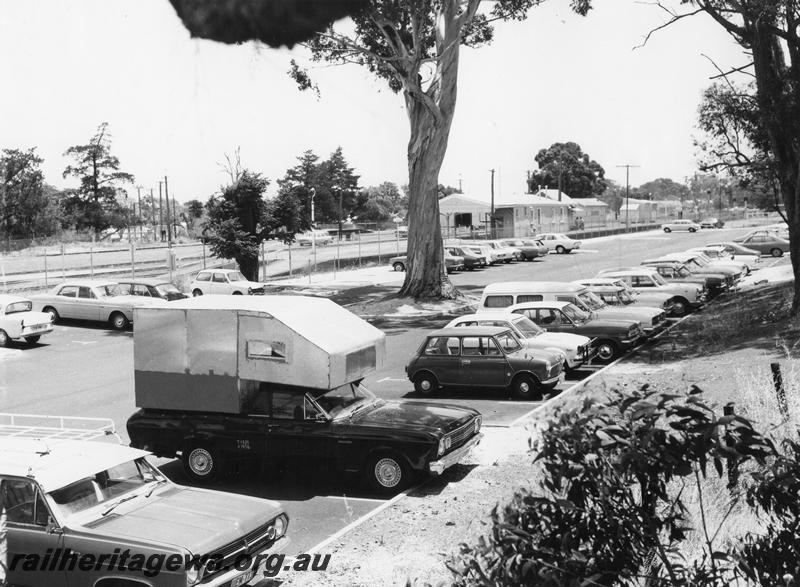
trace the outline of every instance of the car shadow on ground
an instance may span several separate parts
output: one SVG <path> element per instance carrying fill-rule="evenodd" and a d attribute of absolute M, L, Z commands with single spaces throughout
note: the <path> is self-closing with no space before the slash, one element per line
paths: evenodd
<path fill-rule="evenodd" d="M 457 463 L 443 472 L 440 476 L 431 477 L 425 482 L 416 488 L 409 492 L 409 496 L 416 497 L 423 497 L 437 495 L 441 494 L 451 483 L 457 483 L 463 480 L 474 470 L 478 468 L 478 464 L 469 464 Z"/>
<path fill-rule="evenodd" d="M 104 331 L 105 335 L 114 336 L 124 336 L 133 337 L 132 325 L 128 325 L 124 330 L 114 330 L 107 322 L 97 321 L 88 321 L 71 319 L 59 318 L 55 325 L 57 326 L 76 327 L 96 331 Z"/>
<path fill-rule="evenodd" d="M 325 472 L 307 467 L 293 467 L 282 470 L 277 470 L 265 464 L 252 464 L 249 469 L 229 474 L 218 480 L 205 484 L 194 483 L 185 474 L 181 461 L 177 459 L 159 466 L 160 470 L 176 483 L 186 485 L 275 500 L 307 501 L 319 496 L 346 496 L 351 498 L 372 499 L 390 499 L 392 495 L 379 494 L 370 488 L 362 476 Z"/>

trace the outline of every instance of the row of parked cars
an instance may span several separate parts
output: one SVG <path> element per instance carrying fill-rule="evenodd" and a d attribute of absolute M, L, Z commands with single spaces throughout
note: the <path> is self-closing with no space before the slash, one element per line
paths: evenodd
<path fill-rule="evenodd" d="M 734 289 L 742 277 L 759 268 L 761 255 L 735 242 L 720 242 L 642 261 L 640 265 L 603 270 L 595 276 L 571 282 L 551 282 L 537 281 L 493 283 L 485 287 L 476 312 L 453 320 L 442 329 L 429 333 L 405 369 L 419 394 L 427 395 L 446 387 L 476 387 L 505 390 L 518 399 L 537 399 L 558 384 L 564 373 L 596 363 L 607 363 L 663 331 L 669 317 L 680 317 L 701 307 L 710 299 Z"/>
<path fill-rule="evenodd" d="M 552 253 L 567 254 L 580 248 L 582 242 L 560 233 L 544 233 L 531 238 L 464 241 L 445 243 L 444 259 L 447 272 L 478 269 L 492 265 L 507 264 L 517 261 L 532 261 Z M 408 262 L 406 254 L 390 258 L 389 264 L 396 271 L 406 271 Z"/>

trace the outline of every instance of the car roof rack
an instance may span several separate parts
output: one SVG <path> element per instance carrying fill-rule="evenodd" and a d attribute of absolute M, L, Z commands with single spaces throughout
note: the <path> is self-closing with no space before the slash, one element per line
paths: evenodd
<path fill-rule="evenodd" d="M 5 413 L 0 413 L 0 438 L 8 438 L 46 440 L 92 440 L 109 436 L 114 436 L 121 445 L 122 441 L 116 430 L 113 420 L 106 418 L 96 418 Z"/>

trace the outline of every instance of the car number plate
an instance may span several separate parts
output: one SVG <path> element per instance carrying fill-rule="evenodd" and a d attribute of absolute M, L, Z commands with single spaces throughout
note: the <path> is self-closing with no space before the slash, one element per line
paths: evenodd
<path fill-rule="evenodd" d="M 233 579 L 231 583 L 231 587 L 240 587 L 249 581 L 254 577 L 255 571 L 251 570 L 244 574 L 237 577 Z"/>

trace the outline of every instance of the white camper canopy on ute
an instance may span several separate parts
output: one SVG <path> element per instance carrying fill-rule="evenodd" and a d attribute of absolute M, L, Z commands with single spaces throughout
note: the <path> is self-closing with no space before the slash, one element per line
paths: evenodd
<path fill-rule="evenodd" d="M 136 401 L 137 407 L 239 413 L 243 398 L 262 383 L 278 384 L 323 389 L 331 389 L 362 378 L 369 372 L 381 366 L 385 356 L 385 336 L 382 331 L 328 299 L 304 296 L 219 296 L 197 297 L 170 302 L 162 306 L 135 309 L 134 356 Z"/>

